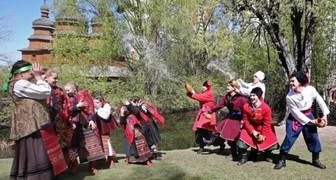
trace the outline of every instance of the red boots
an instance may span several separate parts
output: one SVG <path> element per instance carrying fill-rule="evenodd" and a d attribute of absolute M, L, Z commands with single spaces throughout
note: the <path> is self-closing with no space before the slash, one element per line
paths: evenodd
<path fill-rule="evenodd" d="M 73 160 L 71 163 L 71 167 L 70 172 L 74 174 L 75 173 L 77 172 L 79 165 L 77 159 Z"/>
<path fill-rule="evenodd" d="M 114 166 L 115 164 L 113 160 L 113 156 L 108 156 L 108 160 L 109 166 L 110 167 Z"/>
<path fill-rule="evenodd" d="M 99 172 L 98 168 L 97 170 L 95 166 L 95 161 L 92 162 L 89 162 L 89 167 L 91 172 L 95 174 Z"/>
<path fill-rule="evenodd" d="M 147 160 L 146 163 L 147 166 L 151 166 L 152 164 L 153 163 L 149 160 Z"/>

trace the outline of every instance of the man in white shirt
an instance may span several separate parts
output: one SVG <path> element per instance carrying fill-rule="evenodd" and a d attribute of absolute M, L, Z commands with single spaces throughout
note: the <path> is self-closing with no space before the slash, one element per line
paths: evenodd
<path fill-rule="evenodd" d="M 321 144 L 318 135 L 317 129 L 318 121 L 312 113 L 311 108 L 314 100 L 316 100 L 323 114 L 322 118 L 325 122 L 324 126 L 327 125 L 327 115 L 330 113 L 328 107 L 314 87 L 308 85 L 308 79 L 306 75 L 302 72 L 298 71 L 293 73 L 290 77 L 290 90 L 286 97 L 287 106 L 290 113 L 287 119 L 286 124 L 286 136 L 281 146 L 280 151 L 280 160 L 273 169 L 280 169 L 286 166 L 286 156 L 289 152 L 291 148 L 302 131 L 308 150 L 312 153 L 312 165 L 321 169 L 326 169 L 326 166 L 322 164 L 319 160 L 319 154 L 322 150 Z"/>

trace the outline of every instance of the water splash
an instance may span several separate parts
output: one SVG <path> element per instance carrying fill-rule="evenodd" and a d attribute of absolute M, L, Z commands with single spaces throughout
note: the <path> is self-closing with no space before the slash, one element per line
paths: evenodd
<path fill-rule="evenodd" d="M 158 46 L 153 42 L 151 42 L 146 39 L 142 37 L 129 34 L 123 37 L 123 44 L 126 51 L 127 52 L 128 52 L 127 56 L 132 58 L 135 60 L 141 61 L 146 64 L 147 64 L 147 71 L 153 73 L 151 78 L 159 79 L 164 77 L 170 80 L 177 81 L 177 79 L 173 77 L 172 73 L 170 72 L 169 71 L 162 57 L 162 46 Z"/>
<path fill-rule="evenodd" d="M 236 75 L 235 72 L 232 71 L 229 67 L 228 60 L 226 59 L 222 60 L 216 60 L 211 62 L 207 65 L 207 69 L 212 70 L 216 70 L 220 72 L 224 75 L 228 76 L 230 79 L 234 79 Z"/>

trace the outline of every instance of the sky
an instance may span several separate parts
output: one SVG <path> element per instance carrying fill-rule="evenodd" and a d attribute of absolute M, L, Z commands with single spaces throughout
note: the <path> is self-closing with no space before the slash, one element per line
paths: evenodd
<path fill-rule="evenodd" d="M 5 20 L 0 20 L 0 27 L 6 26 L 10 31 L 8 37 L 5 41 L 0 40 L 0 54 L 5 54 L 9 56 L 11 61 L 14 62 L 21 59 L 21 52 L 16 50 L 29 47 L 29 43 L 28 38 L 33 35 L 32 22 L 37 19 L 41 17 L 40 8 L 43 4 L 45 0 L 0 0 L 0 17 L 6 17 Z M 50 7 L 52 4 L 52 0 L 46 0 L 46 4 Z M 1 23 L 6 23 L 4 24 L 1 25 Z"/>

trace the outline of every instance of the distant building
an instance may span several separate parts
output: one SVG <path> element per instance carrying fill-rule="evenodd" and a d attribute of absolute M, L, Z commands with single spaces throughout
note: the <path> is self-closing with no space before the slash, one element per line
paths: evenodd
<path fill-rule="evenodd" d="M 34 33 L 28 38 L 29 42 L 29 47 L 18 50 L 22 52 L 22 59 L 26 60 L 32 63 L 39 63 L 43 65 L 53 65 L 58 66 L 65 63 L 54 62 L 56 58 L 52 56 L 53 42 L 59 40 L 56 38 L 62 38 L 62 35 L 67 35 L 80 36 L 88 38 L 87 47 L 92 47 L 96 44 L 102 42 L 100 35 L 101 25 L 96 15 L 91 20 L 91 27 L 92 31 L 89 35 L 88 30 L 88 21 L 84 15 L 80 13 L 76 4 L 76 0 L 68 0 L 66 6 L 58 12 L 58 13 L 55 17 L 55 23 L 49 17 L 49 8 L 45 2 L 43 4 L 40 9 L 41 13 L 41 17 L 33 21 L 32 26 Z M 99 65 L 93 64 L 90 74 L 87 74 L 88 77 L 97 77 L 102 75 L 113 78 L 123 77 L 126 73 L 125 60 L 116 60 L 106 59 L 99 61 Z M 85 23 L 84 29 L 80 29 L 80 23 Z M 98 70 L 103 72 L 99 73 Z M 69 39 L 69 36 L 65 37 Z"/>
<path fill-rule="evenodd" d="M 55 29 L 54 24 L 49 18 L 49 10 L 48 6 L 44 3 L 40 8 L 41 12 L 41 17 L 33 21 L 32 26 L 34 30 L 34 34 L 32 35 L 28 38 L 29 42 L 29 46 L 28 48 L 20 49 L 22 53 L 22 59 L 27 60 L 31 62 L 42 63 L 50 62 L 52 61 L 52 57 L 51 53 L 52 47 L 53 33 Z"/>

